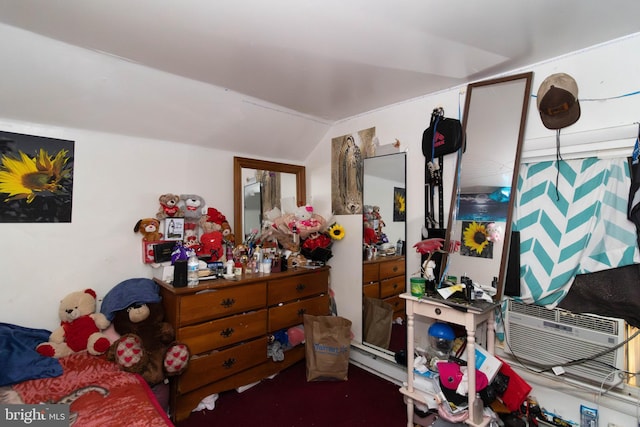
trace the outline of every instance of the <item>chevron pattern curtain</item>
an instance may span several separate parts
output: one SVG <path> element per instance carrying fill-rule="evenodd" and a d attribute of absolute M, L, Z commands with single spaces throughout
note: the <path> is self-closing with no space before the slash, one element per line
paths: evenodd
<path fill-rule="evenodd" d="M 626 159 L 606 159 L 589 158 L 583 159 L 541 162 L 522 165 L 520 169 L 513 228 L 521 233 L 521 301 L 554 308 L 569 290 L 576 274 L 590 273 L 640 262 L 636 241 L 636 229 L 634 224 L 626 218 L 630 183 L 629 165 Z"/>

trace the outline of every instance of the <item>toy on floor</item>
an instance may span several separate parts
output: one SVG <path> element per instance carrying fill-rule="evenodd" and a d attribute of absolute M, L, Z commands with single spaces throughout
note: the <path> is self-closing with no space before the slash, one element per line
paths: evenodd
<path fill-rule="evenodd" d="M 59 305 L 58 314 L 61 321 L 60 327 L 52 332 L 48 342 L 40 344 L 36 347 L 36 351 L 45 356 L 59 358 L 84 350 L 93 355 L 99 355 L 104 353 L 108 350 L 111 343 L 102 331 L 108 328 L 110 324 L 109 320 L 101 313 L 96 313 L 96 293 L 91 288 L 80 291 L 72 292 L 63 298 Z"/>
<path fill-rule="evenodd" d="M 134 278 L 123 281 L 108 292 L 103 301 L 101 311 L 112 323 L 120 338 L 111 345 L 107 354 L 108 359 L 116 362 L 123 370 L 140 374 L 151 386 L 162 382 L 168 376 L 180 375 L 187 368 L 190 352 L 186 345 L 175 341 L 175 332 L 171 324 L 164 321 L 164 311 L 159 293 L 158 285 L 150 279 L 142 278 Z"/>

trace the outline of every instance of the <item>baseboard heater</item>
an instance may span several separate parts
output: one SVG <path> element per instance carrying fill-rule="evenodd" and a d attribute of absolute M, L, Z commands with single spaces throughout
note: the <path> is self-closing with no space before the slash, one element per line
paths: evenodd
<path fill-rule="evenodd" d="M 505 330 L 507 342 L 505 346 L 505 351 L 524 361 L 530 363 L 532 367 L 551 365 L 555 366 L 579 359 L 588 358 L 614 347 L 625 340 L 625 320 L 609 318 L 590 314 L 577 314 L 561 309 L 548 309 L 542 306 L 522 303 L 509 298 L 505 320 Z M 624 345 L 592 360 L 580 364 L 564 367 L 565 375 L 606 388 L 623 386 L 618 370 L 624 369 Z"/>

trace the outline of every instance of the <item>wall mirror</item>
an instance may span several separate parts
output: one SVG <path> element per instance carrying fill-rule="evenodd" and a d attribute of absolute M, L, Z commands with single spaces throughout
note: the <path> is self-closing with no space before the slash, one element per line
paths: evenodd
<path fill-rule="evenodd" d="M 276 206 L 282 209 L 281 202 L 288 201 L 293 208 L 306 204 L 306 171 L 304 166 L 239 157 L 234 157 L 234 229 L 235 239 L 237 243 L 243 242 L 252 229 L 261 226 L 264 213 Z"/>
<path fill-rule="evenodd" d="M 444 258 L 447 265 L 443 268 L 443 275 L 456 277 L 459 281 L 463 275 L 484 286 L 494 283 L 496 287 L 495 301 L 501 300 L 505 283 L 511 238 L 511 227 L 518 173 L 531 90 L 532 72 L 512 76 L 468 84 L 467 89 L 463 125 L 466 135 L 466 150 L 459 160 L 458 173 L 455 179 L 447 232 L 447 241 L 456 240 L 461 242 L 461 250 Z M 495 242 L 484 240 L 484 234 L 496 225 L 502 239 Z"/>
<path fill-rule="evenodd" d="M 406 184 L 406 152 L 401 152 L 382 156 L 365 158 L 363 162 L 363 235 L 366 228 L 373 229 L 382 239 L 377 238 L 375 253 L 363 249 L 363 343 L 392 355 L 404 348 L 406 333 L 397 329 L 405 326 L 392 323 L 398 317 L 404 317 L 405 307 L 398 295 L 406 290 L 404 244 L 406 238 L 406 224 L 405 220 L 406 202 L 405 194 Z M 404 243 L 398 251 L 398 240 Z"/>

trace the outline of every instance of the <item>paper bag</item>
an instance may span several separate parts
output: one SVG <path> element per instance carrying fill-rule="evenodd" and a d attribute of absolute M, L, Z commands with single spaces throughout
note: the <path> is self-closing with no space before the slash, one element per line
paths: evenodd
<path fill-rule="evenodd" d="M 380 299 L 364 297 L 363 322 L 364 326 L 363 330 L 364 336 L 364 340 L 368 343 L 385 349 L 389 348 L 391 338 L 393 318 L 393 306 Z"/>
<path fill-rule="evenodd" d="M 306 367 L 307 381 L 335 380 L 347 380 L 350 354 L 351 328 L 352 321 L 338 316 L 316 316 L 305 314 L 304 319 Z"/>

